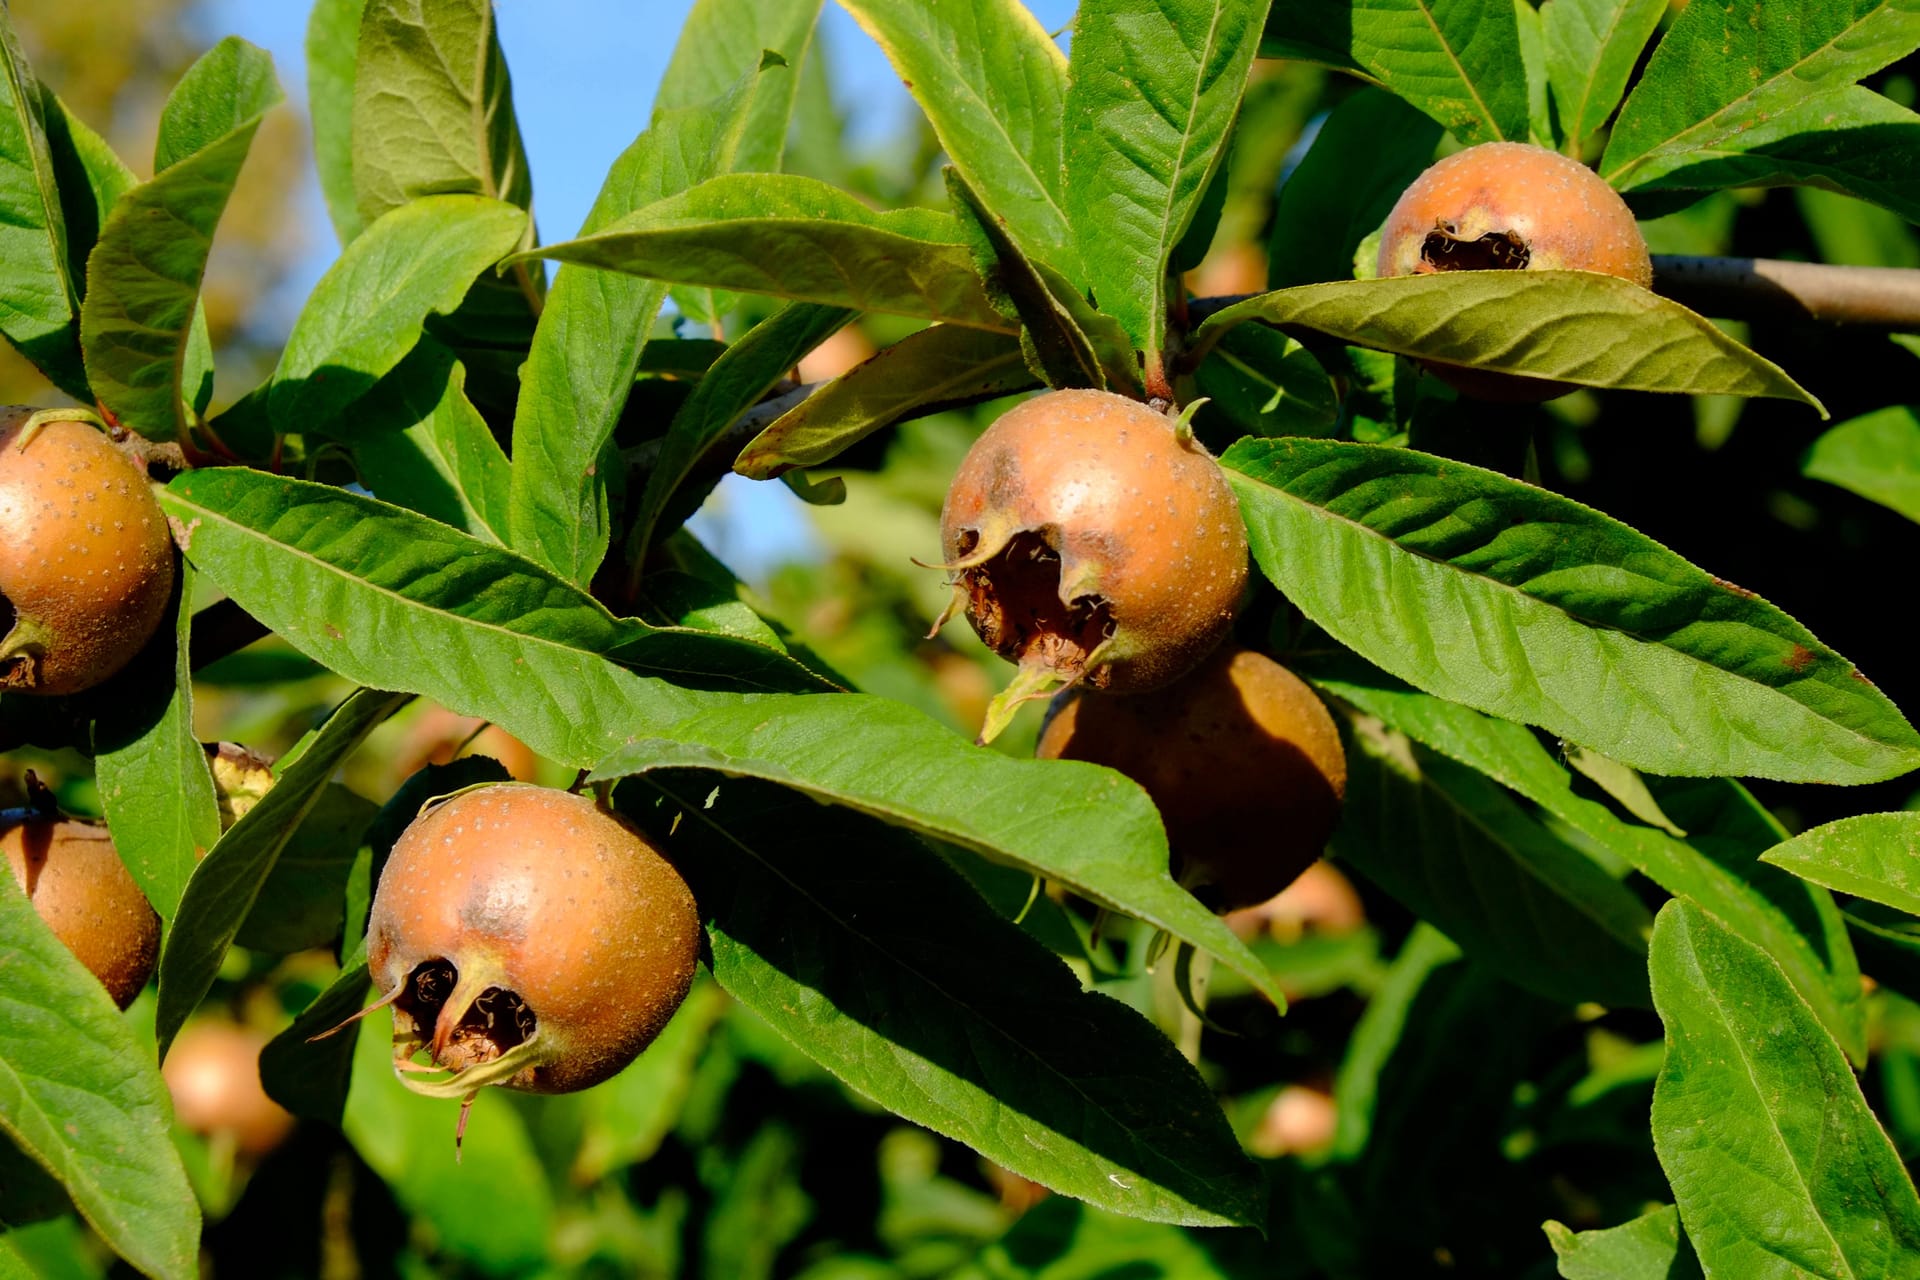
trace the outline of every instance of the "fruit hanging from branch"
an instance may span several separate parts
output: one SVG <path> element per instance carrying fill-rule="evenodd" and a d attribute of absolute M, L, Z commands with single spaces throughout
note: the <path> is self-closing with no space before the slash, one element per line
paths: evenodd
<path fill-rule="evenodd" d="M 941 521 L 943 553 L 969 621 L 988 646 L 1021 669 L 990 709 L 980 740 L 989 741 L 1005 727 L 1019 702 L 1074 684 L 1121 694 L 1149 690 L 1176 680 L 1208 654 L 1227 633 L 1246 582 L 1249 551 L 1238 508 L 1216 462 L 1179 422 L 1139 402 L 1108 392 L 1066 389 L 1037 396 L 1002 415 L 972 446 L 948 490 Z"/>
<path fill-rule="evenodd" d="M 1652 259 L 1633 215 L 1621 197 L 1590 168 L 1560 153 L 1526 143 L 1494 142 L 1472 146 L 1434 163 L 1401 194 L 1382 228 L 1377 265 L 1379 277 L 1463 270 L 1581 270 L 1620 277 L 1644 288 L 1652 284 Z M 1546 400 L 1575 389 L 1571 385 L 1538 378 L 1484 372 L 1441 362 L 1427 362 L 1428 369 L 1465 394 L 1481 399 L 1521 402 Z"/>
<path fill-rule="evenodd" d="M 644 836 L 589 798 L 527 784 L 501 783 L 470 789 L 424 810 L 396 841 L 373 897 L 367 939 L 369 969 L 384 1004 L 394 1011 L 394 1065 L 403 1083 L 422 1095 L 470 1098 L 487 1084 L 536 1093 L 565 1093 L 598 1084 L 628 1065 L 662 1029 L 690 990 L 701 927 L 692 893 L 673 865 Z M 431 1065 L 413 1060 L 424 1051 Z"/>
<path fill-rule="evenodd" d="M 39 411 L 23 406 L 0 407 L 0 690 L 49 695 L 72 694 L 97 685 L 122 669 L 154 634 L 166 609 L 174 581 L 173 548 L 166 521 L 140 468 L 79 411 Z"/>
<path fill-rule="evenodd" d="M 1339 817 L 1346 781 L 1345 755 L 1331 715 L 1311 689 L 1280 664 L 1255 651 L 1226 646 L 1189 676 L 1161 690 L 1125 698 L 1077 688 L 1059 694 L 1036 749 L 1040 757 L 1080 760 L 1112 767 L 1140 784 L 1154 801 L 1166 827 L 1175 878 L 1216 912 L 1223 913 L 1269 900 L 1320 857 Z"/>

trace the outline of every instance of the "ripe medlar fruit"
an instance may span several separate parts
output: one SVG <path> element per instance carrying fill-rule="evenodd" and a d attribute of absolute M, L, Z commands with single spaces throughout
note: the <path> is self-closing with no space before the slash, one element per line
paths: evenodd
<path fill-rule="evenodd" d="M 1651 256 L 1633 215 L 1619 195 L 1595 172 L 1572 158 L 1532 144 L 1496 141 L 1467 148 L 1435 163 L 1410 185 L 1395 204 L 1382 229 L 1377 265 L 1380 277 L 1460 270 L 1583 270 L 1621 277 L 1645 289 L 1652 284 Z M 1545 400 L 1575 389 L 1569 384 L 1430 361 L 1426 367 L 1462 392 L 1483 399 L 1519 401 Z"/>
<path fill-rule="evenodd" d="M 0 844 L 13 874 L 50 930 L 103 985 L 117 1006 L 124 1010 L 144 988 L 155 966 L 161 937 L 161 920 L 125 867 L 104 825 L 66 818 L 37 809 L 0 812 Z"/>
<path fill-rule="evenodd" d="M 1268 900 L 1321 856 L 1338 817 L 1347 779 L 1344 753 L 1332 717 L 1312 690 L 1285 668 L 1260 653 L 1228 646 L 1183 680 L 1156 692 L 1120 698 L 1080 689 L 1065 690 L 1055 701 L 1037 747 L 1039 757 L 1082 760 L 1114 768 L 1139 784 L 1155 802 L 1167 830 L 1174 877 L 1218 914 Z"/>
<path fill-rule="evenodd" d="M 1022 669 L 990 709 L 982 742 L 1000 732 L 1019 701 L 1076 683 L 1117 693 L 1154 689 L 1180 677 L 1217 645 L 1231 623 L 1247 578 L 1247 539 L 1235 499 L 1212 456 L 1172 419 L 1138 402 L 1099 390 L 1061 390 L 1036 396 L 1002 415 L 970 448 L 947 493 L 940 524 L 944 556 L 969 620 L 987 646 Z"/>
<path fill-rule="evenodd" d="M 528 784 L 503 783 L 472 788 L 424 810 L 397 839 L 379 880 L 368 921 L 367 958 L 374 982 L 393 1011 L 396 1070 L 408 1087 L 430 1096 L 470 1096 L 489 1083 L 535 1093 L 565 1093 L 598 1083 L 624 1068 L 661 1030 L 690 989 L 701 929 L 693 895 L 676 869 L 646 838 L 588 798 Z M 421 1049 L 451 1077 L 434 1083 L 408 1077 L 435 1069 L 412 1062 Z"/>
<path fill-rule="evenodd" d="M 185 1129 L 209 1138 L 229 1138 L 238 1152 L 256 1159 L 279 1145 L 294 1126 L 294 1118 L 267 1095 L 260 1079 L 259 1058 L 269 1039 L 263 1034 L 230 1022 L 205 1017 L 187 1025 L 173 1041 L 161 1069 L 173 1101 L 176 1119 Z"/>
<path fill-rule="evenodd" d="M 20 406 L 0 407 L 0 690 L 49 695 L 73 694 L 98 684 L 123 668 L 154 634 L 166 610 L 174 579 L 173 550 L 165 518 L 141 469 L 93 424 Z"/>

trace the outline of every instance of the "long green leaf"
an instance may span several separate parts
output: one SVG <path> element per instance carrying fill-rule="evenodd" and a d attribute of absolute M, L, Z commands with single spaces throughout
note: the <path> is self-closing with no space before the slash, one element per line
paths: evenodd
<path fill-rule="evenodd" d="M 1318 686 L 1432 750 L 1507 786 L 1608 857 L 1629 864 L 1671 894 L 1687 897 L 1725 926 L 1769 952 L 1830 1031 L 1856 1061 L 1865 1062 L 1866 1038 L 1859 974 L 1839 912 L 1828 893 L 1755 860 L 1781 838 L 1776 825 L 1738 784 L 1716 780 L 1662 785 L 1663 800 L 1685 820 L 1686 838 L 1625 818 L 1604 803 L 1578 791 L 1571 773 L 1528 728 L 1410 688 L 1380 671 L 1347 661 L 1308 661 L 1297 668 Z"/>
<path fill-rule="evenodd" d="M 656 737 L 638 735 L 597 765 L 595 777 L 614 778 L 661 769 L 692 767 L 772 781 L 828 802 L 843 805 L 1070 885 L 1090 899 L 1155 925 L 1217 956 L 1282 1005 L 1276 982 L 1237 938 L 1169 877 L 1164 833 L 1145 794 L 1116 772 L 1078 763 L 1018 761 L 976 748 L 929 717 L 900 703 L 865 694 L 768 700 L 695 714 Z"/>
<path fill-rule="evenodd" d="M 1920 766 L 1920 737 L 1899 711 L 1847 661 L 1760 597 L 1704 573 L 1657 543 L 1590 508 L 1489 471 L 1403 449 L 1302 439 L 1239 442 L 1224 456 L 1261 569 L 1314 621 L 1369 660 L 1428 691 L 1507 719 L 1535 724 L 1639 770 L 1687 776 L 1746 775 L 1792 780 L 1859 783 L 1890 778 Z"/>
<path fill-rule="evenodd" d="M 477 538 L 503 547 L 508 541 L 510 465 L 490 427 L 465 393 L 465 368 L 441 344 L 425 338 L 413 353 L 353 407 L 351 431 L 345 430 L 346 418 L 336 420 L 332 434 L 348 439 L 362 482 L 379 498 L 438 520 Z"/>
<path fill-rule="evenodd" d="M 539 249 L 532 254 L 676 283 L 712 286 L 828 305 L 962 323 L 1005 332 L 1012 328 L 991 306 L 974 271 L 962 233 L 949 216 L 912 208 L 876 213 L 850 195 L 816 181 L 789 175 L 720 175 L 622 218 L 603 231 Z"/>
<path fill-rule="evenodd" d="M 1039 385 L 1023 359 L 1019 342 L 1010 336 L 956 325 L 935 325 L 900 340 L 825 386 L 774 421 L 741 451 L 734 469 L 756 480 L 769 479 L 791 470 L 822 464 L 866 436 L 911 416 L 974 403 Z"/>
<path fill-rule="evenodd" d="M 0 8 L 0 332 L 62 390 L 82 401 L 90 400 L 77 335 L 80 289 L 71 274 L 66 226 L 39 86 L 20 49 L 7 12 Z"/>
<path fill-rule="evenodd" d="M 213 235 L 265 110 L 280 99 L 269 70 L 255 68 L 236 82 L 251 96 L 229 114 L 238 121 L 229 131 L 212 138 L 193 137 L 199 148 L 183 155 L 187 135 L 168 152 L 179 157 L 150 181 L 131 189 L 115 204 L 87 261 L 88 290 L 81 310 L 81 339 L 91 386 L 102 404 L 124 424 L 154 439 L 169 439 L 181 433 L 196 409 L 182 397 L 198 397 L 202 388 L 186 379 L 198 294 Z M 241 62 L 252 67 L 268 59 L 266 53 L 244 45 Z"/>
<path fill-rule="evenodd" d="M 214 787 L 205 752 L 194 731 L 192 687 L 188 650 L 193 599 L 193 566 L 182 562 L 175 624 L 168 643 L 152 642 L 136 661 L 136 677 L 124 684 L 130 695 L 105 708 L 94 727 L 96 780 L 117 850 L 142 890 L 164 920 L 171 922 L 199 857 L 211 849 L 222 834 Z"/>
<path fill-rule="evenodd" d="M 1249 1223 L 1262 1214 L 1261 1180 L 1232 1137 L 1207 1087 L 1161 1034 L 1117 1001 L 1083 990 L 1069 969 L 981 901 L 969 884 L 911 837 L 772 787 L 677 771 L 649 777 L 678 823 L 667 847 L 684 852 L 708 927 L 714 974 L 724 988 L 849 1084 L 907 1118 L 966 1143 L 996 1162 L 1075 1197 L 1137 1217 L 1199 1225 Z M 908 900 L 928 908 L 910 922 L 885 906 Z"/>
<path fill-rule="evenodd" d="M 178 476 L 160 498 L 183 532 L 186 556 L 245 610 L 306 654 L 350 680 L 424 694 L 462 714 L 483 715 L 549 758 L 582 768 L 596 763 L 642 726 L 666 727 L 709 705 L 736 703 L 738 694 L 706 693 L 633 673 L 609 655 L 684 681 L 734 679 L 779 688 L 821 685 L 788 656 L 729 636 L 649 628 L 631 620 L 616 620 L 590 596 L 528 561 L 401 509 L 335 489 L 240 469 L 202 469 Z M 395 655 L 392 636 L 411 637 L 411 656 Z"/>
<path fill-rule="evenodd" d="M 1813 443 L 1802 464 L 1803 474 L 1840 486 L 1920 523 L 1920 413 L 1909 407 L 1891 406 L 1836 425 Z"/>
<path fill-rule="evenodd" d="M 1558 1274 L 1566 1280 L 1697 1280 L 1701 1275 L 1698 1261 L 1681 1228 L 1676 1208 L 1667 1205 L 1617 1227 L 1575 1232 L 1554 1220 L 1544 1225 L 1557 1259 Z"/>
<path fill-rule="evenodd" d="M 1351 721 L 1348 741 L 1349 782 L 1342 822 L 1333 846 L 1344 859 L 1509 982 L 1553 999 L 1645 1007 L 1648 1001 L 1643 956 L 1652 918 L 1634 895 L 1585 855 L 1554 836 L 1482 776 L 1422 749 L 1365 717 Z"/>
<path fill-rule="evenodd" d="M 334 772 L 380 723 L 410 699 L 408 695 L 361 689 L 335 710 L 304 753 L 280 774 L 268 792 L 232 825 L 197 867 L 180 901 L 178 916 L 160 960 L 157 1032 L 162 1056 L 189 1015 L 213 985 L 226 954 L 284 847 L 317 801 Z"/>
<path fill-rule="evenodd" d="M 389 372 L 416 346 L 428 315 L 452 313 L 478 275 L 520 244 L 528 224 L 525 213 L 514 205 L 472 195 L 436 195 L 413 200 L 376 218 L 347 248 L 315 286 L 292 329 L 273 376 L 267 407 L 276 430 L 285 433 L 327 433 L 330 421 Z"/>
<path fill-rule="evenodd" d="M 946 154 L 968 183 L 1003 220 L 1008 233 L 1025 253 L 1078 280 L 1080 257 L 1066 198 L 1063 133 L 1067 78 L 1065 57 L 1030 11 L 1015 0 L 965 0 L 961 3 L 931 5 L 909 0 L 841 0 L 842 4 L 883 49 L 899 76 L 912 88 Z"/>
<path fill-rule="evenodd" d="M 263 50 L 231 35 L 222 40 L 190 66 L 174 87 L 161 111 L 153 168 L 157 175 L 247 126 L 282 98 L 270 58 Z"/>
<path fill-rule="evenodd" d="M 796 71 L 809 56 L 822 0 L 696 0 L 686 19 L 655 99 L 656 120 L 661 112 L 708 105 L 733 92 L 743 77 L 761 68 L 763 53 L 774 52 Z M 798 74 L 777 76 L 772 90 L 755 94 L 736 141 L 730 167 L 736 172 L 771 172 L 778 169 L 798 88 Z"/>
<path fill-rule="evenodd" d="M 1857 816 L 1818 826 L 1767 851 L 1762 860 L 1829 888 L 1920 915 L 1920 814 L 1902 811 Z"/>
<path fill-rule="evenodd" d="M 1707 1274 L 1766 1280 L 1811 1275 L 1887 1280 L 1920 1275 L 1920 1198 L 1843 1056 L 1766 953 L 1721 928 L 1695 907 L 1678 899 L 1662 909 L 1656 924 L 1650 965 L 1656 1004 L 1667 1030 L 1667 1057 L 1653 1093 L 1653 1131 L 1656 1150 L 1671 1183 L 1682 1220 Z"/>
<path fill-rule="evenodd" d="M 1092 0 L 1081 7 L 1076 21 L 1066 101 L 1065 176 L 1071 224 L 1087 283 L 1100 307 L 1118 319 L 1155 370 L 1166 342 L 1166 266 L 1226 152 L 1225 143 L 1240 101 L 1269 0 Z"/>
<path fill-rule="evenodd" d="M 47 141 L 57 183 L 69 262 L 67 276 L 76 292 L 83 297 L 86 289 L 86 263 L 115 202 L 139 180 L 102 137 L 73 115 L 53 93 L 41 85 L 40 90 Z"/>
<path fill-rule="evenodd" d="M 97 981 L 43 924 L 13 877 L 0 874 L 0 1074 L 0 1143 L 9 1139 L 64 1186 L 76 1206 L 107 1244 L 146 1274 L 166 1280 L 190 1280 L 198 1275 L 199 1208 L 168 1134 L 171 1108 L 153 1060 Z"/>
<path fill-rule="evenodd" d="M 1550 0 L 1539 9 L 1544 31 L 1547 71 L 1559 120 L 1566 136 L 1568 153 L 1578 157 L 1588 154 L 1588 143 L 1604 126 L 1623 97 L 1631 72 L 1667 7 L 1661 0 Z"/>
<path fill-rule="evenodd" d="M 1877 110 L 1869 100 L 1879 96 L 1853 87 L 1856 81 L 1920 47 L 1920 8 L 1905 0 L 1776 0 L 1765 5 L 1684 11 L 1661 42 L 1614 125 L 1600 173 L 1620 189 L 1713 185 L 1706 174 L 1687 174 L 1695 166 L 1743 156 L 1764 167 L 1765 152 L 1802 132 L 1826 135 L 1814 141 L 1825 153 L 1821 184 L 1846 188 L 1850 169 L 1876 169 L 1896 142 L 1882 127 L 1912 114 Z M 1915 142 L 1909 137 L 1894 163 L 1905 163 L 1909 191 L 1917 185 L 1910 172 Z"/>
<path fill-rule="evenodd" d="M 1417 358 L 1598 387 L 1697 394 L 1718 393 L 1791 399 L 1820 408 L 1817 401 L 1774 364 L 1739 344 L 1694 312 L 1618 278 L 1585 271 L 1487 271 L 1433 273 L 1372 280 L 1350 280 L 1282 289 L 1230 306 L 1205 320 L 1193 341 L 1199 353 L 1232 326 L 1252 320 L 1314 330 L 1350 342 Z M 1621 341 L 1623 332 L 1635 335 L 1632 344 Z"/>
<path fill-rule="evenodd" d="M 350 243 L 366 225 L 358 207 L 353 168 L 352 124 L 359 33 L 366 0 L 314 0 L 305 35 L 308 108 L 313 131 L 314 160 L 318 179 L 337 238 L 343 246 Z"/>

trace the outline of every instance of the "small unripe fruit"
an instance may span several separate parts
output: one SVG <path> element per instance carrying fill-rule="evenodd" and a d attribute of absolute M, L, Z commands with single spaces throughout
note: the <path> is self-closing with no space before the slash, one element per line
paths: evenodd
<path fill-rule="evenodd" d="M 173 549 L 165 520 L 144 473 L 96 427 L 84 421 L 62 418 L 33 420 L 36 410 L 13 405 L 0 410 L 0 690 L 61 696 L 91 688 L 122 669 L 154 634 L 166 609 L 174 579 Z"/>
<path fill-rule="evenodd" d="M 1222 913 L 1270 899 L 1320 857 L 1338 818 L 1346 781 L 1345 757 L 1333 719 L 1312 690 L 1278 663 L 1254 651 L 1226 648 L 1182 681 L 1159 691 L 1131 697 L 1112 697 L 1075 689 L 1061 694 L 1039 739 L 1038 756 L 1086 761 L 1114 768 L 1140 785 L 1155 802 L 1167 831 L 1175 878 L 1211 908 Z"/>
<path fill-rule="evenodd" d="M 1380 277 L 1458 270 L 1583 270 L 1620 277 L 1644 288 L 1651 286 L 1652 266 L 1647 246 L 1630 209 L 1616 192 L 1589 167 L 1556 152 L 1526 143 L 1494 142 L 1466 148 L 1432 165 L 1401 194 L 1382 228 L 1377 266 Z M 1548 399 L 1574 389 L 1567 384 L 1434 362 L 1427 367 L 1464 393 L 1484 399 L 1530 401 Z"/>
<path fill-rule="evenodd" d="M 1236 501 L 1215 460 L 1169 417 L 1128 398 L 1101 391 L 1069 390 L 1042 394 L 1005 413 L 980 438 L 965 457 L 946 496 L 941 525 L 943 551 L 974 629 L 992 650 L 1023 668 L 1010 693 L 1017 699 L 1071 683 L 1119 693 L 1157 689 L 1187 672 L 1218 644 L 1229 628 L 1247 578 L 1247 541 Z M 988 723 L 993 732 L 1010 712 L 1004 693 Z"/>
<path fill-rule="evenodd" d="M 160 918 L 126 869 L 104 825 L 22 811 L 0 814 L 0 844 L 12 873 L 49 929 L 103 985 L 118 1007 L 125 1009 L 146 985 L 157 959 L 161 933 Z"/>
<path fill-rule="evenodd" d="M 267 1095 L 260 1079 L 259 1058 L 269 1039 L 264 1035 L 239 1025 L 204 1018 L 186 1026 L 172 1043 L 161 1071 L 172 1097 L 177 1121 L 186 1129 L 206 1137 L 229 1135 L 239 1153 L 258 1158 L 279 1145 L 291 1130 L 295 1119 Z"/>
<path fill-rule="evenodd" d="M 393 1008 L 396 1068 L 415 1091 L 469 1094 L 488 1083 L 541 1094 L 583 1089 L 616 1074 L 652 1041 L 684 999 L 693 977 L 700 932 L 694 897 L 673 865 L 634 829 L 584 796 L 509 782 L 464 791 L 420 814 L 395 843 L 373 899 L 368 932 L 368 963 L 376 986 Z M 442 1087 L 408 1079 L 412 1056 L 424 1048 L 437 1065 L 454 1073 Z"/>

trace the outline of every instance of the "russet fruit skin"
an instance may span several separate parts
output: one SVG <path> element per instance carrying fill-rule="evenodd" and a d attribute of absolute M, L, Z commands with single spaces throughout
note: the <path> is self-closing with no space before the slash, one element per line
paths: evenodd
<path fill-rule="evenodd" d="M 295 1119 L 268 1096 L 260 1080 L 259 1057 L 269 1040 L 263 1033 L 215 1019 L 201 1019 L 187 1025 L 172 1042 L 161 1071 L 172 1098 L 178 1123 L 190 1131 L 206 1136 L 231 1134 L 236 1150 L 257 1158 L 279 1145 L 291 1130 Z"/>
<path fill-rule="evenodd" d="M 1101 391 L 1067 390 L 1038 395 L 1002 415 L 973 445 L 950 486 L 941 517 L 943 552 L 966 596 L 968 619 L 988 646 L 1010 661 L 1113 692 L 1146 691 L 1178 678 L 1216 646 L 1229 627 L 1247 579 L 1247 542 L 1236 501 L 1215 460 L 1166 416 L 1125 397 Z M 1090 666 L 1088 660 L 1103 643 L 1108 647 Z"/>
<path fill-rule="evenodd" d="M 1057 698 L 1035 753 L 1041 757 L 1080 760 L 1112 767 L 1137 782 L 1157 805 L 1167 831 L 1175 878 L 1220 914 L 1265 901 L 1287 886 L 1320 857 L 1339 816 L 1346 780 L 1345 756 L 1331 716 L 1310 687 L 1262 653 L 1227 646 L 1186 678 L 1162 690 L 1127 698 L 1074 689 Z"/>
<path fill-rule="evenodd" d="M 27 428 L 31 407 L 0 408 L 0 690 L 60 696 L 88 689 L 121 670 L 154 634 L 165 612 L 174 581 L 173 549 L 166 521 L 143 472 L 98 429 L 85 421 L 56 419 Z"/>
<path fill-rule="evenodd" d="M 117 1006 L 125 1010 L 145 986 L 156 964 L 161 932 L 160 918 L 124 866 L 106 828 L 100 824 L 12 812 L 0 816 L 0 844 L 12 874 L 52 932 L 103 985 Z"/>
<path fill-rule="evenodd" d="M 393 997 L 397 1059 L 426 1045 L 437 1064 L 457 1072 L 483 1065 L 524 1043 L 534 1048 L 525 1066 L 499 1084 L 535 1093 L 559 1093 L 585 1088 L 617 1073 L 651 1042 L 683 1000 L 691 984 L 701 932 L 693 894 L 673 866 L 640 834 L 586 797 L 525 784 L 502 783 L 467 791 L 421 813 L 395 843 L 376 890 L 369 921 L 367 961 L 381 995 Z"/>
<path fill-rule="evenodd" d="M 1581 270 L 1616 276 L 1645 288 L 1652 284 L 1651 258 L 1634 216 L 1619 195 L 1589 167 L 1554 151 L 1524 143 L 1496 142 L 1472 146 L 1436 162 L 1409 186 L 1394 205 L 1382 229 L 1377 265 L 1379 277 L 1469 269 Z M 1547 399 L 1574 389 L 1567 384 L 1432 362 L 1428 368 L 1463 392 L 1481 399 L 1527 401 Z"/>

